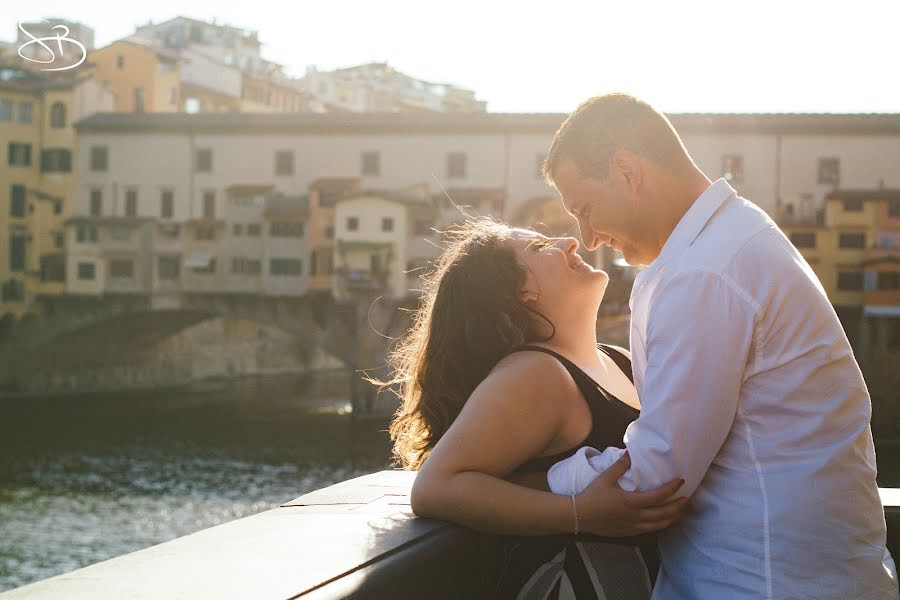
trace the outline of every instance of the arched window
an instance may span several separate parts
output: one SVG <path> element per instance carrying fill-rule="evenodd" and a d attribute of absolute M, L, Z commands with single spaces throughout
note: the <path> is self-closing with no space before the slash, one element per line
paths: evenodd
<path fill-rule="evenodd" d="M 52 128 L 64 128 L 66 125 L 66 106 L 61 102 L 56 102 L 51 107 L 51 114 L 50 119 Z"/>

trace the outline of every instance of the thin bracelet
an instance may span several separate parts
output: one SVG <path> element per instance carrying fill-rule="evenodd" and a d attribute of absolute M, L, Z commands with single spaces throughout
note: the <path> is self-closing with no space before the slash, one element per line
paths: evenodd
<path fill-rule="evenodd" d="M 572 500 L 574 519 L 575 526 L 574 529 L 574 534 L 577 535 L 579 534 L 579 521 L 578 516 L 575 499 L 575 495 L 571 494 L 570 496 Z"/>

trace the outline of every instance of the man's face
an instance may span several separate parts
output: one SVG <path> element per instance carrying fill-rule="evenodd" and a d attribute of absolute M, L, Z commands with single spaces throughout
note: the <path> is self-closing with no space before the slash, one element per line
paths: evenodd
<path fill-rule="evenodd" d="M 621 252 L 629 264 L 647 264 L 646 253 L 640 241 L 642 231 L 635 210 L 634 200 L 625 180 L 613 167 L 606 181 L 582 176 L 573 161 L 562 161 L 554 174 L 554 184 L 562 197 L 565 210 L 577 220 L 584 246 L 592 251 L 602 244 L 606 244 Z"/>

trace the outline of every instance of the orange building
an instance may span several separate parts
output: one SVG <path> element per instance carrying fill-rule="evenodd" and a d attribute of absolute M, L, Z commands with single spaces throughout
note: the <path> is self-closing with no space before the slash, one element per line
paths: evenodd
<path fill-rule="evenodd" d="M 136 39 L 127 38 L 116 41 L 89 54 L 88 60 L 96 66 L 92 74 L 96 80 L 105 84 L 115 95 L 115 112 L 179 112 L 182 95 L 180 84 L 180 60 L 177 53 Z"/>

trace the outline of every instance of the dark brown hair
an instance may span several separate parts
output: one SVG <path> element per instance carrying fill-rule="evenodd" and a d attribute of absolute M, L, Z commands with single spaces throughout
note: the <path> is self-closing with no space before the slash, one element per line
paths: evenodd
<path fill-rule="evenodd" d="M 511 246 L 505 243 L 511 236 L 513 228 L 487 217 L 473 218 L 445 232 L 447 243 L 445 250 L 435 263 L 433 271 L 426 276 L 419 307 L 415 313 L 412 327 L 391 355 L 392 375 L 388 381 L 372 381 L 385 387 L 391 386 L 402 401 L 389 427 L 395 464 L 407 469 L 419 469 L 428 454 L 459 414 L 470 395 L 500 360 L 519 346 L 532 341 L 543 341 L 552 337 L 553 326 L 547 318 L 520 300 L 527 273 Z M 541 320 L 551 329 L 550 336 L 542 336 Z"/>
<path fill-rule="evenodd" d="M 543 167 L 543 175 L 550 184 L 553 180 L 553 175 L 563 160 L 572 160 L 581 175 L 603 180 L 608 177 L 610 164 L 616 151 L 622 149 L 628 149 L 663 166 L 675 168 L 685 163 L 688 155 L 679 136 L 667 118 L 647 103 L 627 94 L 616 93 L 593 97 L 582 103 L 560 126 L 555 135 Z"/>

